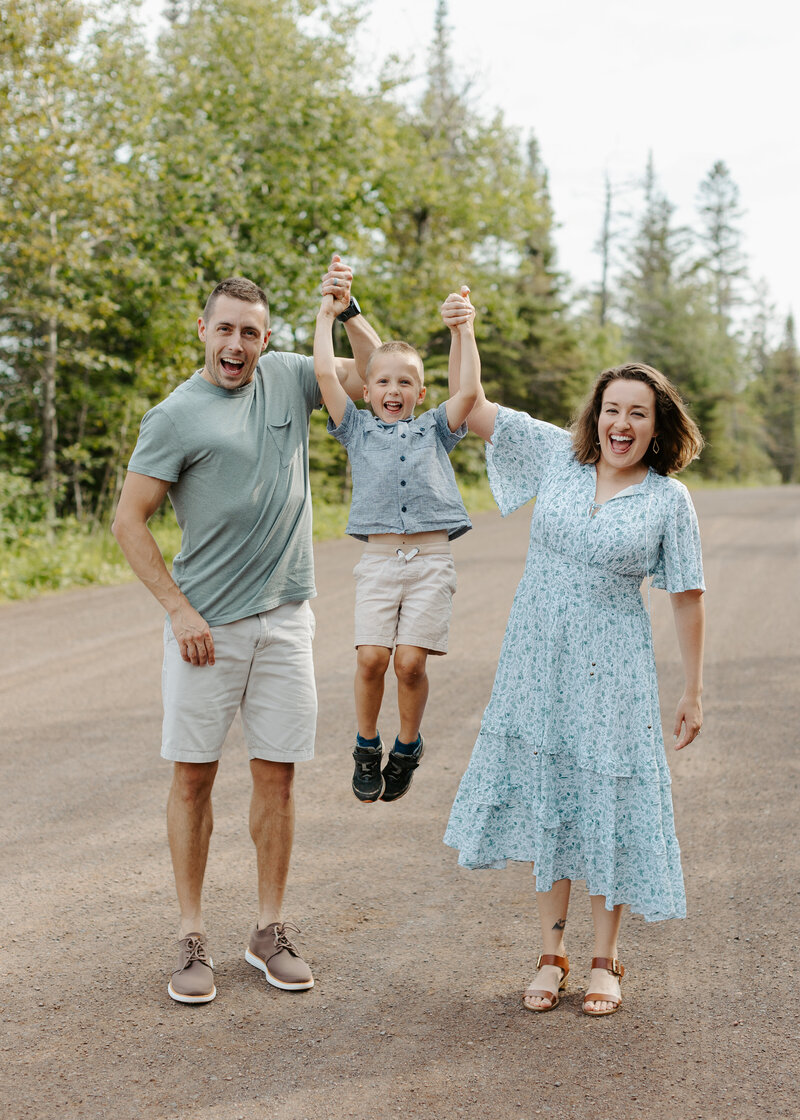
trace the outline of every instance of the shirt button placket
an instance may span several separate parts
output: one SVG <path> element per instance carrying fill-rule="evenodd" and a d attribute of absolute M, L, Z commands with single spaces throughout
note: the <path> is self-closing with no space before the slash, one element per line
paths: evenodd
<path fill-rule="evenodd" d="M 402 424 L 400 428 L 400 439 L 406 439 L 407 435 L 406 425 Z M 404 515 L 407 511 L 407 507 L 404 503 L 401 507 L 401 511 Z M 406 487 L 406 480 L 400 479 L 400 487 Z M 405 462 L 405 455 L 401 453 L 400 458 L 400 462 Z"/>

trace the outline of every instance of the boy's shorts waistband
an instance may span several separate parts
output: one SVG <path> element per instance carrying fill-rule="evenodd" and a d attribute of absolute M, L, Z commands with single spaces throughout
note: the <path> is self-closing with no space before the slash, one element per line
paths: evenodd
<path fill-rule="evenodd" d="M 409 534 L 379 534 L 364 544 L 364 554 L 396 556 L 399 550 L 407 556 L 411 552 L 416 550 L 415 554 L 451 554 L 451 547 L 446 530 L 441 531 Z"/>

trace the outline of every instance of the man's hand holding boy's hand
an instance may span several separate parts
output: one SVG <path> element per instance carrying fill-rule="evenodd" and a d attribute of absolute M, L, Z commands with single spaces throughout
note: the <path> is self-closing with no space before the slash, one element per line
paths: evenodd
<path fill-rule="evenodd" d="M 444 302 L 440 309 L 443 321 L 450 330 L 454 332 L 465 328 L 471 330 L 475 314 L 475 310 L 469 298 L 470 289 L 462 285 L 460 293 L 451 293 Z"/>
<path fill-rule="evenodd" d="M 343 262 L 338 254 L 333 254 L 327 274 L 323 277 L 321 288 L 323 298 L 320 314 L 324 314 L 332 319 L 348 308 L 351 299 L 350 291 L 353 275 L 352 270 Z"/>

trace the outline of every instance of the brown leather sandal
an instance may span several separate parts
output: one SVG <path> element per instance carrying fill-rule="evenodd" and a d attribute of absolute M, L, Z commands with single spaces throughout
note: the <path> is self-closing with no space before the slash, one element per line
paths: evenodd
<path fill-rule="evenodd" d="M 623 997 L 618 998 L 605 993 L 588 992 L 584 997 L 583 1006 L 583 1012 L 590 1016 L 596 1017 L 614 1014 L 619 1009 Z M 621 980 L 626 971 L 617 958 L 594 957 L 591 964 L 592 969 L 599 968 L 605 969 Z M 614 1005 L 610 1010 L 591 1010 L 586 1008 L 586 1002 L 603 1001 Z"/>
<path fill-rule="evenodd" d="M 569 972 L 569 963 L 567 958 L 551 954 L 539 955 L 536 965 L 537 972 L 544 965 L 552 965 L 561 969 L 563 974 L 560 981 L 558 992 L 529 988 L 524 991 L 522 998 L 524 1007 L 528 1010 L 534 1012 L 545 1012 L 553 1010 L 560 1003 L 561 994 L 566 988 L 566 983 Z M 535 998 L 548 999 L 552 1002 L 547 1007 L 533 1007 L 526 1003 L 526 998 Z"/>

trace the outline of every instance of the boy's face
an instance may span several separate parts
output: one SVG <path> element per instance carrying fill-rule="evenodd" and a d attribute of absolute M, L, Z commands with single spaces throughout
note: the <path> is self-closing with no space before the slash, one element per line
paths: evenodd
<path fill-rule="evenodd" d="M 370 369 L 364 389 L 364 399 L 370 404 L 375 415 L 385 422 L 391 423 L 407 419 L 411 416 L 416 405 L 424 400 L 426 392 L 419 363 L 412 356 L 399 353 L 387 353 L 375 359 Z"/>

